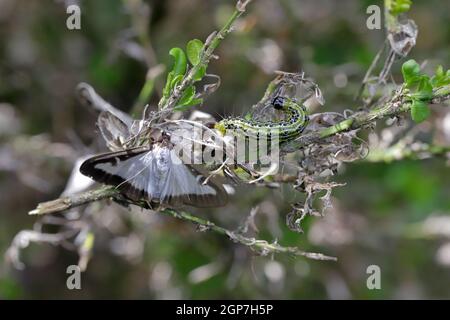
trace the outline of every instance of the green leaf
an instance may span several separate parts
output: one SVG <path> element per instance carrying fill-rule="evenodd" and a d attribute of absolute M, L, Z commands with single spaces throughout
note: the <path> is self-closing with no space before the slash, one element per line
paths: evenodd
<path fill-rule="evenodd" d="M 178 111 L 183 111 L 195 105 L 197 105 L 203 102 L 203 99 L 199 98 L 195 98 L 195 88 L 196 87 L 192 86 L 185 91 L 178 104 L 174 109 Z"/>
<path fill-rule="evenodd" d="M 445 76 L 444 75 L 443 66 L 441 65 L 439 65 L 436 69 L 435 75 L 439 77 Z"/>
<path fill-rule="evenodd" d="M 186 72 L 187 68 L 187 59 L 185 54 L 183 50 L 175 47 L 170 50 L 169 53 L 174 59 L 174 63 L 171 71 L 168 73 L 166 83 L 163 90 L 163 97 L 168 98 L 171 92 L 178 82 L 182 79 Z"/>
<path fill-rule="evenodd" d="M 411 6 L 412 2 L 411 0 L 392 0 L 390 11 L 392 15 L 396 16 L 402 13 L 409 11 Z"/>
<path fill-rule="evenodd" d="M 197 105 L 203 103 L 203 98 L 195 98 L 191 100 L 188 106 L 192 106 Z"/>
<path fill-rule="evenodd" d="M 435 74 L 431 79 L 431 83 L 434 88 L 444 86 L 450 84 L 450 70 L 447 70 L 445 73 L 442 66 L 438 66 L 438 67 Z"/>
<path fill-rule="evenodd" d="M 183 75 L 178 75 L 174 76 L 170 83 L 170 90 L 173 90 L 176 86 L 183 78 Z"/>
<path fill-rule="evenodd" d="M 433 89 L 429 76 L 425 75 L 422 75 L 419 81 L 417 89 L 417 92 L 412 95 L 412 96 L 417 98 L 420 99 L 429 99 L 432 97 L 432 93 Z"/>
<path fill-rule="evenodd" d="M 197 81 L 199 81 L 205 76 L 206 72 L 206 68 L 205 66 L 201 66 L 194 76 L 194 80 Z"/>
<path fill-rule="evenodd" d="M 178 106 L 174 108 L 174 110 L 179 111 L 183 111 L 187 110 L 193 106 L 203 103 L 203 99 L 201 98 L 194 98 L 187 103 L 183 105 L 178 105 Z"/>
<path fill-rule="evenodd" d="M 172 71 L 168 73 L 166 82 L 165 86 L 163 90 L 163 97 L 168 97 L 170 95 L 171 87 L 171 83 L 173 80 L 174 76 L 174 72 Z"/>
<path fill-rule="evenodd" d="M 420 67 L 418 63 L 413 59 L 411 59 L 402 64 L 402 72 L 404 80 L 404 81 L 407 85 L 409 87 L 418 81 L 420 77 Z"/>
<path fill-rule="evenodd" d="M 187 56 L 189 60 L 190 63 L 194 66 L 196 66 L 200 61 L 200 55 L 203 49 L 204 45 L 202 41 L 197 39 L 192 39 L 194 40 L 189 41 L 186 48 Z"/>
<path fill-rule="evenodd" d="M 411 116 L 414 121 L 418 123 L 423 121 L 427 119 L 430 115 L 430 111 L 427 104 L 424 102 L 420 100 L 414 99 L 411 108 Z"/>
<path fill-rule="evenodd" d="M 191 86 L 187 88 L 180 99 L 178 103 L 179 106 L 182 106 L 187 104 L 194 98 L 195 94 L 195 87 L 193 86 Z"/>
<path fill-rule="evenodd" d="M 172 68 L 172 73 L 173 71 L 175 75 L 184 75 L 186 72 L 187 66 L 187 62 L 186 55 L 182 49 L 180 48 L 175 47 L 170 50 L 169 53 L 173 58 L 174 56 L 174 64 Z"/>

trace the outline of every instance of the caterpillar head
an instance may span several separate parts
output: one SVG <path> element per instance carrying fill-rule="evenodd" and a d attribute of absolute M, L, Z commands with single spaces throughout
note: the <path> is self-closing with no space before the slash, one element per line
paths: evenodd
<path fill-rule="evenodd" d="M 281 96 L 277 96 L 273 99 L 272 103 L 273 107 L 278 110 L 283 109 L 285 102 L 285 98 Z"/>

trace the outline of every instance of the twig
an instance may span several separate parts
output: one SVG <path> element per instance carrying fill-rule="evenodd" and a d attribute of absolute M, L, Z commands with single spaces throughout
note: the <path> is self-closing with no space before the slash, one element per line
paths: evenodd
<path fill-rule="evenodd" d="M 433 157 L 444 157 L 449 154 L 448 158 L 450 159 L 450 146 L 440 145 L 431 145 L 419 143 L 415 143 L 410 145 L 406 145 L 401 141 L 387 148 L 380 150 L 376 149 L 372 149 L 371 152 L 365 160 L 369 162 L 384 162 L 389 163 L 393 161 L 404 160 L 421 160 Z"/>
<path fill-rule="evenodd" d="M 213 56 L 213 52 L 231 31 L 234 23 L 245 11 L 247 6 L 251 0 L 242 1 L 240 0 L 237 4 L 235 10 L 229 19 L 219 32 L 214 33 L 208 38 L 200 55 L 200 62 L 191 68 L 185 77 L 184 77 L 179 85 L 175 87 L 172 93 L 168 99 L 161 99 L 159 106 L 161 110 L 174 108 L 182 96 L 186 89 L 193 85 L 195 81 L 195 76 L 201 68 L 205 68 L 208 66 L 209 62 Z"/>
<path fill-rule="evenodd" d="M 210 230 L 222 235 L 228 236 L 232 240 L 248 247 L 262 255 L 281 253 L 289 253 L 298 256 L 302 256 L 316 260 L 329 260 L 336 261 L 336 258 L 318 253 L 315 253 L 302 251 L 295 247 L 285 247 L 275 243 L 270 243 L 264 240 L 260 240 L 253 238 L 248 238 L 241 234 L 229 230 L 219 226 L 207 220 L 198 217 L 184 211 L 176 211 L 172 209 L 166 209 L 161 211 L 161 213 L 168 214 L 176 218 L 199 225 L 204 230 Z"/>
<path fill-rule="evenodd" d="M 373 71 L 378 63 L 381 56 L 386 46 L 386 42 L 384 42 L 382 46 L 376 55 L 368 69 L 365 75 L 360 88 L 354 100 L 357 101 L 361 98 L 362 95 L 364 90 L 368 83 Z"/>
<path fill-rule="evenodd" d="M 299 139 L 292 143 L 292 146 L 299 148 L 309 145 L 316 142 L 321 139 L 327 138 L 336 134 L 348 131 L 360 129 L 379 119 L 388 118 L 399 115 L 411 109 L 411 102 L 401 88 L 400 91 L 391 99 L 383 105 L 370 111 L 363 111 L 356 113 L 350 117 L 332 126 L 303 135 Z M 449 99 L 450 97 L 450 85 L 437 89 L 432 98 L 423 101 L 427 103 L 439 103 Z"/>
<path fill-rule="evenodd" d="M 92 202 L 104 199 L 113 197 L 119 195 L 119 191 L 113 187 L 108 186 L 93 190 L 73 195 L 63 197 L 50 201 L 41 203 L 33 210 L 28 213 L 31 215 L 38 215 L 49 214 L 67 210 L 71 208 L 79 206 Z"/>

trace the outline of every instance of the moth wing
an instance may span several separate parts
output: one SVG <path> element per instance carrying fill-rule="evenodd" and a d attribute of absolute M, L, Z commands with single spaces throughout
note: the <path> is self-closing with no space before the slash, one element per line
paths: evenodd
<path fill-rule="evenodd" d="M 228 197 L 226 191 L 220 183 L 216 182 L 214 178 L 210 178 L 206 184 L 202 184 L 208 176 L 208 173 L 195 166 L 184 164 L 180 161 L 171 161 L 169 171 L 161 192 L 160 198 L 162 203 L 167 203 L 173 206 L 179 206 L 183 204 L 198 207 L 212 207 L 225 205 Z"/>
<path fill-rule="evenodd" d="M 109 149 L 115 151 L 122 150 L 124 146 L 124 142 L 129 136 L 129 129 L 126 123 L 112 113 L 108 111 L 103 111 L 98 115 L 97 125 L 103 137 L 106 142 Z"/>
<path fill-rule="evenodd" d="M 156 147 L 152 150 L 139 148 L 117 152 L 111 152 L 88 159 L 80 167 L 81 172 L 99 182 L 115 186 L 128 197 L 134 200 L 145 198 L 172 206 L 189 205 L 200 207 L 220 206 L 226 204 L 227 194 L 222 185 L 211 179 L 204 186 L 202 183 L 208 174 L 193 166 L 183 164 L 176 156 L 174 152 L 166 148 Z"/>
<path fill-rule="evenodd" d="M 155 194 L 155 188 L 149 181 L 152 176 L 152 170 L 151 166 L 154 161 L 152 152 L 145 148 L 137 148 L 116 152 L 111 152 L 95 156 L 87 160 L 81 165 L 80 170 L 83 174 L 90 177 L 96 181 L 102 183 L 115 186 L 123 193 L 134 200 L 138 200 L 144 197 L 152 198 Z"/>

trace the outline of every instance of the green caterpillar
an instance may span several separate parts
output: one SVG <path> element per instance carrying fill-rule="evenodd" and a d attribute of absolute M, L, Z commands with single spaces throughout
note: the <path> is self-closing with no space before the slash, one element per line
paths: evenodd
<path fill-rule="evenodd" d="M 306 113 L 306 109 L 303 105 L 292 99 L 286 97 L 276 96 L 272 102 L 272 106 L 278 110 L 282 110 L 286 115 L 284 120 L 274 121 L 264 121 L 248 120 L 241 118 L 231 118 L 222 120 L 215 125 L 215 128 L 223 135 L 230 132 L 234 135 L 238 135 L 258 138 L 262 136 L 270 137 L 274 136 L 278 136 L 281 143 L 291 141 L 299 136 L 308 124 L 309 118 Z"/>

